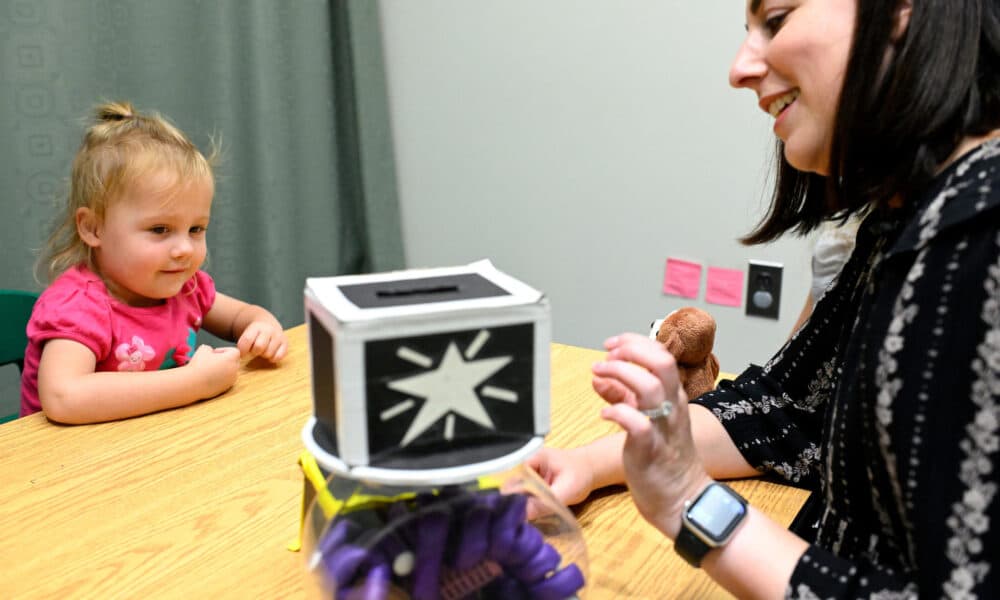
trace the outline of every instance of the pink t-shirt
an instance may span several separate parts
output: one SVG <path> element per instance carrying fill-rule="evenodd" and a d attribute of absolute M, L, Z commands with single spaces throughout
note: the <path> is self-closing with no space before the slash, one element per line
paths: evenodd
<path fill-rule="evenodd" d="M 96 371 L 134 371 L 163 369 L 186 364 L 194 351 L 196 333 L 201 327 L 203 318 L 214 303 L 216 292 L 213 279 L 200 270 L 184 286 L 181 292 L 160 305 L 148 307 L 132 307 L 111 297 L 100 277 L 80 264 L 68 270 L 60 276 L 42 293 L 35 306 L 27 328 L 28 344 L 25 355 L 22 377 L 20 416 L 41 411 L 37 387 L 38 368 L 44 342 L 51 339 L 69 339 L 83 344 L 93 352 L 97 360 Z"/>

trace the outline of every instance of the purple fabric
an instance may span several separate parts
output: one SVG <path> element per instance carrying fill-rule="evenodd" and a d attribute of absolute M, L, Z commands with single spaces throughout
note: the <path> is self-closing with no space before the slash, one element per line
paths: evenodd
<path fill-rule="evenodd" d="M 461 519 L 462 526 L 458 536 L 458 541 L 455 556 L 455 569 L 466 570 L 473 567 L 484 559 L 489 547 L 489 536 L 490 514 L 485 506 L 475 505 Z"/>
<path fill-rule="evenodd" d="M 543 579 L 547 573 L 556 569 L 559 565 L 561 561 L 561 557 L 557 551 L 549 544 L 544 544 L 532 558 L 528 562 L 518 565 L 509 568 L 510 573 L 521 581 L 528 583 L 535 583 Z"/>
<path fill-rule="evenodd" d="M 411 594 L 414 600 L 436 600 L 439 596 L 439 580 L 448 533 L 449 525 L 449 515 L 443 512 L 429 511 L 420 517 L 417 527 L 418 542 L 415 553 L 415 565 L 413 574 Z"/>
<path fill-rule="evenodd" d="M 317 544 L 326 573 L 334 582 L 337 598 L 359 598 L 365 600 L 387 597 L 394 584 L 407 591 L 414 600 L 439 600 L 442 592 L 442 574 L 473 570 L 492 560 L 504 571 L 490 583 L 475 582 L 471 585 L 487 585 L 483 590 L 487 597 L 510 598 L 530 597 L 545 600 L 566 600 L 585 584 L 581 573 L 575 563 L 557 571 L 562 559 L 558 551 L 546 542 L 540 531 L 526 520 L 527 497 L 520 494 L 503 495 L 495 492 L 449 492 L 438 497 L 431 494 L 421 494 L 412 502 L 398 502 L 368 511 L 360 511 L 339 516 Z M 414 566 L 411 574 L 394 574 L 391 566 L 400 553 L 413 551 Z M 376 530 L 366 524 L 373 515 L 381 526 Z"/>
<path fill-rule="evenodd" d="M 352 529 L 357 527 L 348 520 L 343 519 L 335 521 L 321 538 L 318 545 L 318 551 L 324 556 L 329 554 L 335 550 L 344 543 Z"/>
<path fill-rule="evenodd" d="M 362 600 L 383 600 L 388 597 L 390 588 L 390 582 L 392 573 L 389 565 L 383 562 L 375 565 L 366 573 L 359 595 L 351 594 L 352 597 L 356 597 Z"/>
<path fill-rule="evenodd" d="M 507 562 L 503 564 L 506 567 L 522 565 L 530 561 L 545 543 L 543 536 L 534 526 L 526 522 L 520 525 L 511 550 L 507 556 Z"/>
<path fill-rule="evenodd" d="M 503 504 L 499 515 L 494 518 L 490 533 L 490 545 L 489 556 L 502 564 L 507 563 L 507 557 L 513 548 L 518 528 L 525 521 L 527 497 L 520 494 L 513 494 L 508 496 Z"/>
<path fill-rule="evenodd" d="M 329 575 L 338 589 L 347 586 L 354 577 L 355 573 L 368 556 L 368 551 L 361 547 L 350 545 L 342 545 L 331 553 L 324 556 L 324 564 Z"/>

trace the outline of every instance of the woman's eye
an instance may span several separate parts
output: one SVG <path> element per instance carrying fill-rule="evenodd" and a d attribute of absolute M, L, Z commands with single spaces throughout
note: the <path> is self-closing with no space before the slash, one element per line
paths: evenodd
<path fill-rule="evenodd" d="M 771 36 L 775 35 L 781 28 L 788 13 L 782 13 L 776 14 L 767 18 L 764 23 L 764 27 Z"/>

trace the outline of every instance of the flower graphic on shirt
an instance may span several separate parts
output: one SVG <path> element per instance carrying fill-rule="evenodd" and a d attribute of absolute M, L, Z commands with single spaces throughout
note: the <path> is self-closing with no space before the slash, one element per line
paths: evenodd
<path fill-rule="evenodd" d="M 177 366 L 184 366 L 190 360 L 191 348 L 186 344 L 180 344 L 175 350 L 173 354 L 173 359 Z"/>
<path fill-rule="evenodd" d="M 138 336 L 133 336 L 130 343 L 122 343 L 116 348 L 115 357 L 120 361 L 118 367 L 118 371 L 141 371 L 145 369 L 145 362 L 153 359 L 156 354 L 154 349 L 150 346 L 146 345 L 142 338 Z"/>
<path fill-rule="evenodd" d="M 184 365 L 188 363 L 193 353 L 193 348 L 197 342 L 196 332 L 189 327 L 186 342 L 182 342 L 175 347 L 166 351 L 165 358 L 159 367 L 160 371 Z"/>

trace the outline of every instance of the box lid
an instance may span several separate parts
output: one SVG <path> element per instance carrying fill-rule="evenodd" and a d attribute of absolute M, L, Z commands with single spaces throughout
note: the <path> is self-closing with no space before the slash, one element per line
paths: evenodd
<path fill-rule="evenodd" d="M 481 260 L 464 266 L 406 270 L 371 274 L 313 278 L 306 279 L 306 287 L 316 301 L 342 322 L 364 321 L 402 316 L 525 305 L 539 302 L 543 296 L 540 292 L 500 271 L 488 260 Z"/>

